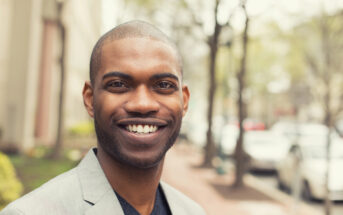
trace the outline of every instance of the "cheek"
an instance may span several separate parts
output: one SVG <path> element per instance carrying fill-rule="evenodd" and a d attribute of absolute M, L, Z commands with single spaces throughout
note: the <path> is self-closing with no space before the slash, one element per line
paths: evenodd
<path fill-rule="evenodd" d="M 122 105 L 122 99 L 119 97 L 111 96 L 111 94 L 107 93 L 105 93 L 97 97 L 96 103 L 95 106 L 96 112 L 103 120 L 111 122 L 112 115 L 117 113 L 121 111 L 120 110 Z"/>
<path fill-rule="evenodd" d="M 177 96 L 173 97 L 167 99 L 164 99 L 160 100 L 161 105 L 167 109 L 169 113 L 173 115 L 176 119 L 181 118 L 182 118 L 183 108 L 182 100 Z"/>

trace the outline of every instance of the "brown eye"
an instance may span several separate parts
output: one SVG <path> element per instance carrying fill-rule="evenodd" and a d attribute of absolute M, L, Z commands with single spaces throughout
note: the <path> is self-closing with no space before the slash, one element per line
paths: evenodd
<path fill-rule="evenodd" d="M 124 81 L 118 80 L 112 80 L 114 81 L 109 81 L 106 85 L 106 89 L 109 91 L 116 93 L 120 93 L 125 92 L 129 89 L 129 87 Z"/>
<path fill-rule="evenodd" d="M 160 93 L 167 94 L 175 92 L 178 88 L 177 87 L 173 82 L 167 81 L 159 81 L 161 82 L 157 82 L 155 86 L 156 91 Z"/>
<path fill-rule="evenodd" d="M 120 81 L 113 81 L 109 83 L 108 86 L 117 88 L 124 87 L 125 87 L 125 83 L 124 83 Z"/>
<path fill-rule="evenodd" d="M 168 89 L 173 87 L 173 85 L 171 83 L 164 81 L 163 82 L 159 82 L 158 85 L 159 88 L 164 89 Z"/>

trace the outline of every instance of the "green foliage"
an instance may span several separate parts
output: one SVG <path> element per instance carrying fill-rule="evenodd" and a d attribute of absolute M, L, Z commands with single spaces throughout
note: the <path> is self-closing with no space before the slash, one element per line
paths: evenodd
<path fill-rule="evenodd" d="M 125 2 L 127 4 L 132 6 L 130 7 L 134 10 L 139 10 L 139 13 L 146 12 L 150 13 L 154 11 L 159 4 L 160 2 L 156 0 L 129 0 Z M 144 10 L 141 9 L 143 8 Z"/>
<path fill-rule="evenodd" d="M 343 53 L 342 49 L 343 45 L 343 14 L 339 12 L 335 14 L 327 14 L 324 12 L 300 24 L 293 29 L 293 36 L 289 37 L 289 43 L 290 45 L 289 54 L 287 55 L 288 61 L 287 67 L 294 72 L 302 70 L 304 75 L 298 79 L 298 83 L 302 81 L 302 85 L 307 85 L 312 96 L 317 100 L 312 102 L 315 103 L 322 107 L 323 113 L 333 115 L 339 115 L 342 111 L 342 98 L 343 96 L 341 88 L 343 85 L 343 78 L 342 74 L 343 62 L 342 64 Z M 333 119 L 337 117 L 332 117 Z"/>
<path fill-rule="evenodd" d="M 269 35 L 262 37 L 249 37 L 249 42 L 247 68 L 246 79 L 246 87 L 260 93 L 265 93 L 267 84 L 275 79 L 276 69 L 279 69 L 280 59 L 283 59 L 281 55 L 284 48 L 282 43 Z M 235 86 L 228 86 L 228 80 L 234 80 L 240 67 L 241 53 L 240 49 L 243 48 L 238 44 L 231 47 L 232 51 L 226 47 L 219 49 L 217 60 L 217 82 L 219 85 L 219 92 L 226 96 L 229 92 L 229 89 Z"/>
<path fill-rule="evenodd" d="M 224 47 L 225 48 L 221 48 L 218 50 L 216 66 L 216 72 L 217 76 L 216 77 L 216 81 L 218 85 L 218 92 L 221 96 L 222 97 L 227 97 L 229 93 L 229 78 L 234 76 L 233 65 L 235 59 L 233 59 L 234 57 L 228 48 Z"/>
<path fill-rule="evenodd" d="M 22 185 L 16 176 L 15 170 L 10 161 L 8 157 L 4 154 L 0 152 L 0 205 L 0 209 L 7 204 L 12 201 L 20 197 L 23 188 Z"/>
<path fill-rule="evenodd" d="M 133 1 L 138 5 L 144 7 L 151 7 L 157 4 L 157 1 L 155 0 L 135 0 L 137 1 Z"/>
<path fill-rule="evenodd" d="M 89 136 L 93 134 L 94 134 L 94 126 L 93 122 L 88 121 L 86 122 L 82 122 L 77 124 L 70 128 L 68 133 L 72 136 L 79 136 L 83 137 L 85 136 Z"/>
<path fill-rule="evenodd" d="M 28 156 L 37 158 L 41 158 L 49 154 L 50 152 L 51 154 L 51 148 L 46 146 L 37 146 L 33 148 L 26 152 L 27 157 Z"/>
<path fill-rule="evenodd" d="M 278 58 L 280 55 L 281 49 L 283 48 L 281 43 L 280 43 L 271 37 L 266 36 L 264 37 L 250 37 L 249 41 L 248 58 L 247 72 L 246 77 L 247 86 L 257 92 L 264 93 L 267 91 L 266 87 L 270 81 L 272 81 L 275 79 L 274 74 L 278 73 L 277 69 L 278 65 Z"/>
<path fill-rule="evenodd" d="M 78 163 L 68 159 L 64 157 L 59 160 L 53 160 L 46 158 L 41 158 L 22 156 L 11 156 L 10 158 L 18 173 L 24 186 L 24 194 L 38 187 L 52 178 L 74 167 Z"/>
<path fill-rule="evenodd" d="M 304 79 L 306 74 L 305 75 L 306 68 L 305 59 L 304 55 L 305 49 L 303 40 L 299 40 L 297 36 L 295 35 L 288 35 L 287 39 L 290 45 L 288 52 L 285 57 L 284 61 L 284 65 L 293 81 L 299 81 Z"/>

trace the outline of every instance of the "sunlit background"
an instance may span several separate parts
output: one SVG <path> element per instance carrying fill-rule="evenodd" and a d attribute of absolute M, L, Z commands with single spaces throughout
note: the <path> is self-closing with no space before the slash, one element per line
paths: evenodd
<path fill-rule="evenodd" d="M 184 62 L 184 82 L 189 86 L 191 94 L 189 110 L 184 120 L 179 140 L 180 150 L 194 153 L 200 158 L 194 162 L 203 167 L 212 167 L 211 172 L 219 177 L 238 174 L 234 169 L 241 168 L 251 177 L 291 199 L 284 212 L 270 212 L 270 214 L 306 214 L 301 207 L 308 207 L 321 214 L 343 215 L 343 4 L 343 0 L 178 0 L 96 0 L 0 0 L 0 148 L 4 153 L 0 153 L 0 208 L 21 195 L 30 191 L 54 176 L 75 166 L 84 153 L 96 143 L 92 121 L 85 110 L 81 94 L 84 82 L 89 79 L 89 59 L 94 44 L 101 35 L 121 23 L 135 19 L 143 20 L 154 24 L 169 36 L 179 48 Z M 219 212 L 214 212 L 210 206 L 204 206 L 210 214 L 231 214 L 225 207 Z M 231 200 L 226 197 L 223 206 L 244 200 Z M 261 214 L 253 210 L 244 214 Z M 234 181 L 226 187 L 240 184 Z M 18 180 L 7 179 L 6 174 Z"/>

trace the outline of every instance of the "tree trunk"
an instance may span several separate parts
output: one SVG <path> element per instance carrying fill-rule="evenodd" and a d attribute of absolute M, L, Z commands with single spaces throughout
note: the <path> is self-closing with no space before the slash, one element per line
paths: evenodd
<path fill-rule="evenodd" d="M 212 128 L 213 110 L 214 104 L 214 100 L 216 89 L 216 60 L 218 48 L 218 40 L 222 26 L 218 23 L 217 18 L 217 13 L 219 1 L 218 0 L 216 1 L 215 12 L 215 19 L 216 21 L 215 26 L 214 33 L 210 38 L 209 42 L 210 52 L 209 79 L 209 83 L 208 106 L 208 111 L 207 115 L 208 125 L 207 136 L 205 148 L 204 160 L 202 166 L 205 167 L 212 167 L 212 160 L 216 154 L 216 146 L 213 139 Z"/>
<path fill-rule="evenodd" d="M 326 163 L 325 182 L 325 187 L 326 193 L 324 201 L 325 202 L 324 206 L 325 205 L 324 209 L 325 211 L 325 215 L 330 215 L 331 213 L 331 209 L 330 190 L 329 185 L 330 177 L 330 173 L 331 159 L 330 155 L 331 147 L 331 137 L 330 137 L 332 122 L 331 118 L 331 114 L 329 110 L 326 110 L 326 114 L 324 122 L 325 124 L 329 129 L 327 136 L 326 155 Z M 327 95 L 325 100 L 330 101 L 330 97 L 331 96 Z M 330 106 L 331 105 L 327 104 L 327 108 L 330 108 Z"/>
<path fill-rule="evenodd" d="M 58 20 L 57 20 L 59 28 L 60 35 L 61 41 L 61 46 L 60 67 L 60 92 L 59 99 L 58 116 L 58 120 L 57 133 L 55 143 L 52 151 L 49 157 L 55 159 L 59 158 L 61 156 L 61 152 L 63 143 L 64 118 L 63 115 L 64 106 L 65 88 L 65 59 L 66 39 L 65 27 L 62 21 L 62 13 L 64 5 L 63 1 L 57 3 L 58 16 Z"/>
<path fill-rule="evenodd" d="M 329 130 L 327 136 L 326 156 L 326 163 L 325 182 L 325 187 L 326 193 L 324 203 L 325 201 L 325 215 L 330 215 L 331 213 L 331 203 L 332 205 L 330 198 L 330 189 L 329 187 L 330 175 L 331 157 L 330 159 L 331 141 L 330 135 L 331 131 L 331 127 L 329 127 Z"/>
<path fill-rule="evenodd" d="M 330 215 L 331 213 L 331 208 L 330 191 L 329 187 L 330 175 L 330 165 L 331 161 L 330 156 L 331 140 L 330 136 L 332 124 L 331 109 L 331 94 L 330 89 L 331 85 L 330 64 L 330 59 L 326 44 L 324 44 L 323 50 L 325 54 L 325 59 L 326 67 L 328 71 L 325 72 L 324 75 L 323 79 L 326 86 L 326 92 L 324 96 L 324 104 L 325 116 L 324 123 L 329 129 L 327 136 L 326 151 L 326 164 L 325 181 L 325 185 L 326 193 L 324 201 L 325 203 L 324 205 L 325 215 Z M 325 34 L 325 30 L 323 30 L 324 37 L 323 38 L 323 42 L 325 43 L 327 42 L 327 38 Z"/>
<path fill-rule="evenodd" d="M 245 88 L 245 84 L 246 64 L 247 59 L 248 37 L 249 22 L 249 18 L 246 14 L 246 19 L 242 42 L 243 44 L 243 53 L 241 61 L 240 69 L 237 75 L 238 83 L 239 87 L 238 91 L 239 95 L 238 101 L 239 121 L 240 131 L 238 140 L 236 145 L 235 152 L 235 156 L 234 154 L 236 165 L 235 178 L 234 187 L 240 187 L 244 186 L 243 178 L 248 166 L 248 157 L 244 150 L 243 146 L 244 134 L 244 129 L 243 122 L 246 117 L 246 106 L 243 99 L 243 93 Z M 245 5 L 243 5 L 243 9 L 245 10 Z"/>
<path fill-rule="evenodd" d="M 331 161 L 330 156 L 331 141 L 330 134 L 332 126 L 331 103 L 331 71 L 332 73 L 331 66 L 331 58 L 330 47 L 329 42 L 330 44 L 328 24 L 326 19 L 322 19 L 321 28 L 322 46 L 322 50 L 324 54 L 325 71 L 323 71 L 323 80 L 325 84 L 326 90 L 324 97 L 324 104 L 325 116 L 324 123 L 329 129 L 327 136 L 326 155 L 326 162 L 325 183 L 326 193 L 324 203 L 325 201 L 325 215 L 331 215 L 331 208 L 330 191 L 329 187 L 330 175 L 330 165 Z"/>

